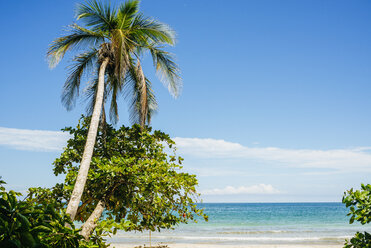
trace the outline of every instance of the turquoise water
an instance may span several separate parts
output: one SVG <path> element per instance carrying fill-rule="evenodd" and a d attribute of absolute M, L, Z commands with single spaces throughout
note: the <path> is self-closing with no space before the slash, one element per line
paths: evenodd
<path fill-rule="evenodd" d="M 357 231 L 367 231 L 371 232 L 371 226 L 364 226 L 357 224 L 349 224 L 347 215 L 347 210 L 343 204 L 339 203 L 205 203 L 200 205 L 209 217 L 209 221 L 207 222 L 201 220 L 197 223 L 193 223 L 178 226 L 175 230 L 168 230 L 152 233 L 152 244 L 159 243 L 199 243 L 222 244 L 336 244 L 342 245 L 345 239 L 350 237 Z M 149 232 L 137 233 L 128 233 L 120 232 L 109 241 L 113 242 L 139 244 L 149 244 Z"/>

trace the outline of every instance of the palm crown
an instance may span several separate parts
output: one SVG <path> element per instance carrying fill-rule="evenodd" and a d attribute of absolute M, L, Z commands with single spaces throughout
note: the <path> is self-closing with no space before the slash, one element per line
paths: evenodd
<path fill-rule="evenodd" d="M 140 61 L 144 54 L 149 52 L 152 57 L 154 66 L 161 80 L 174 97 L 178 96 L 181 85 L 178 67 L 171 54 L 163 50 L 164 45 L 175 45 L 175 33 L 166 25 L 153 19 L 146 17 L 139 13 L 139 1 L 131 0 L 122 4 L 117 8 L 112 8 L 110 4 L 102 4 L 96 1 L 91 1 L 79 5 L 76 12 L 77 18 L 83 25 L 73 24 L 69 26 L 68 34 L 53 41 L 48 51 L 49 63 L 51 67 L 55 67 L 68 51 L 75 49 L 84 51 L 73 58 L 74 63 L 69 68 L 69 75 L 64 85 L 62 96 L 62 103 L 69 110 L 73 108 L 80 91 L 80 84 L 83 77 L 99 69 L 100 64 L 105 59 L 109 59 L 105 72 L 104 103 L 110 99 L 110 119 L 115 124 L 118 119 L 118 110 L 117 101 L 118 93 L 123 92 L 129 103 L 130 118 L 132 122 L 142 124 L 149 123 L 151 116 L 157 108 L 157 103 L 149 79 L 145 77 Z M 89 103 L 87 109 L 88 113 L 92 112 L 94 105 L 98 80 L 98 75 L 91 79 L 85 92 Z"/>

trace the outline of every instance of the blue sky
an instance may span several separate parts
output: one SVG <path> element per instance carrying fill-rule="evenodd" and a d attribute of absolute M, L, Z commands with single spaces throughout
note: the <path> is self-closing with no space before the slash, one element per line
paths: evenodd
<path fill-rule="evenodd" d="M 371 62 L 370 1 L 238 1 L 142 0 L 141 11 L 171 25 L 177 32 L 177 46 L 168 49 L 174 53 L 181 68 L 184 86 L 180 97 L 174 100 L 156 78 L 149 59 L 145 63 L 146 74 L 152 79 L 159 104 L 159 113 L 153 118 L 152 127 L 165 131 L 175 138 L 179 147 L 179 154 L 185 158 L 185 170 L 198 174 L 201 192 L 205 201 L 237 201 L 241 202 L 272 201 L 340 201 L 344 190 L 370 181 L 371 163 Z M 2 108 L 0 123 L 0 174 L 10 187 L 19 190 L 38 185 L 49 186 L 62 179 L 53 177 L 51 163 L 59 154 L 66 137 L 58 132 L 40 132 L 31 130 L 57 131 L 66 126 L 74 126 L 85 107 L 81 101 L 73 111 L 67 112 L 60 102 L 60 95 L 66 74 L 70 56 L 53 70 L 48 69 L 45 53 L 52 40 L 63 34 L 63 28 L 74 21 L 74 7 L 78 1 L 40 1 L 6 1 L 0 11 L 3 37 L 0 41 L 1 53 L 0 68 L 1 72 L 0 101 Z M 120 124 L 128 125 L 126 102 L 120 99 Z"/>

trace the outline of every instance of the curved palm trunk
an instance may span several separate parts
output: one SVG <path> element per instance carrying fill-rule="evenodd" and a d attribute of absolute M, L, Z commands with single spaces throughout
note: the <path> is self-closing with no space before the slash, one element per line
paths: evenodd
<path fill-rule="evenodd" d="M 105 207 L 105 204 L 101 199 L 92 213 L 89 217 L 87 221 L 83 224 L 81 232 L 81 234 L 87 241 L 89 238 L 89 237 L 96 227 L 97 226 L 97 222 L 102 215 L 103 212 Z"/>
<path fill-rule="evenodd" d="M 67 207 L 66 213 L 70 215 L 71 219 L 74 220 L 82 196 L 86 181 L 95 144 L 99 123 L 100 116 L 101 114 L 104 95 L 105 76 L 105 72 L 109 59 L 106 57 L 100 65 L 96 99 L 93 112 L 90 124 L 86 142 L 79 170 L 71 197 Z"/>

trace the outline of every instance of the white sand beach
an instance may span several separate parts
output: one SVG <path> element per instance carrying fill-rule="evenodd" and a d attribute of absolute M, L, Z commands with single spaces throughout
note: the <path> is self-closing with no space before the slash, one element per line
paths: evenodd
<path fill-rule="evenodd" d="M 207 244 L 168 244 L 169 248 L 340 248 L 344 246 L 340 245 L 313 245 L 309 244 L 301 245 L 296 244 L 290 245 L 285 244 L 275 245 L 229 245 Z M 111 247 L 120 248 L 133 248 L 135 247 L 131 244 L 132 245 L 125 244 L 113 243 L 112 242 Z M 150 246 L 144 246 L 147 248 Z"/>

